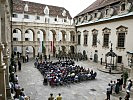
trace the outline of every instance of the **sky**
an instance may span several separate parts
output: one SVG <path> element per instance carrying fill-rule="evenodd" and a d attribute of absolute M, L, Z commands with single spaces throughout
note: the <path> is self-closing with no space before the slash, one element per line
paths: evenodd
<path fill-rule="evenodd" d="M 63 7 L 68 10 L 71 16 L 74 17 L 75 16 L 86 8 L 94 2 L 96 0 L 25 0 L 23 1 L 28 1 L 40 3 L 48 5 L 59 6 L 59 7 Z"/>

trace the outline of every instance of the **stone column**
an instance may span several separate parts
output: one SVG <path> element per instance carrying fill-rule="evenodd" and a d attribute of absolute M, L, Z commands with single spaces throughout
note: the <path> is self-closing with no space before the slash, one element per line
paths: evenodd
<path fill-rule="evenodd" d="M 9 66 L 8 61 L 9 63 L 8 59 L 9 61 L 9 57 L 7 53 L 7 48 L 8 44 L 6 43 L 4 43 L 4 47 L 5 47 L 4 51 L 5 51 L 4 55 L 3 59 L 4 57 L 4 62 L 6 66 L 6 74 L 5 72 L 6 76 L 6 86 L 7 98 L 10 99 L 11 99 L 11 93 L 9 85 Z"/>
<path fill-rule="evenodd" d="M 2 18 L 1 23 L 1 28 L 2 28 L 1 32 L 2 36 L 1 34 L 1 40 L 4 45 L 5 48 L 3 50 L 3 57 L 6 68 L 5 70 L 4 68 L 4 72 L 3 75 L 5 75 L 5 76 L 6 80 L 5 78 L 6 84 L 5 83 L 6 87 L 6 90 L 7 98 L 11 98 L 11 96 L 9 84 L 9 72 L 8 61 L 7 48 L 8 42 L 7 44 L 8 39 L 7 41 L 8 37 L 8 34 L 9 30 L 8 29 L 9 25 L 7 13 L 8 13 L 6 6 L 3 4 L 1 8 L 2 10 L 1 15 L 2 13 L 1 18 Z"/>
<path fill-rule="evenodd" d="M 22 56 L 25 56 L 25 52 L 26 48 L 25 46 L 22 46 Z"/>
<path fill-rule="evenodd" d="M 46 35 L 47 41 L 46 39 L 47 43 L 46 41 L 47 45 L 46 50 L 46 55 L 49 55 L 50 53 L 50 48 L 49 35 L 49 28 L 46 28 Z M 48 48 L 48 49 L 47 50 L 47 48 Z"/>
<path fill-rule="evenodd" d="M 6 84 L 5 73 L 6 67 L 4 63 L 3 62 L 3 56 L 2 51 L 4 48 L 3 44 L 1 42 L 0 44 L 0 100 L 7 100 L 6 95 Z"/>
<path fill-rule="evenodd" d="M 33 41 L 37 41 L 38 36 L 37 32 L 37 28 L 34 29 L 33 37 Z"/>
<path fill-rule="evenodd" d="M 34 46 L 34 57 L 37 57 L 38 53 L 38 49 L 39 47 L 38 46 Z"/>

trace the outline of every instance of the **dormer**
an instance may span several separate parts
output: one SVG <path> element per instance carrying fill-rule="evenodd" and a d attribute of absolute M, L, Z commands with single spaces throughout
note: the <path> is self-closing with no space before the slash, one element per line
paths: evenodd
<path fill-rule="evenodd" d="M 45 15 L 49 15 L 49 9 L 47 5 L 44 9 L 44 13 Z"/>
<path fill-rule="evenodd" d="M 28 12 L 28 4 L 25 4 L 24 11 L 27 12 Z"/>
<path fill-rule="evenodd" d="M 95 20 L 93 21 L 100 19 L 102 13 L 99 11 L 95 11 L 92 15 L 93 19 L 91 20 Z"/>
<path fill-rule="evenodd" d="M 63 10 L 62 14 L 65 18 L 66 14 L 66 10 Z"/>
<path fill-rule="evenodd" d="M 113 16 L 114 12 L 114 9 L 109 7 L 107 7 L 106 9 L 105 7 L 104 15 L 105 19 L 107 17 L 109 17 Z"/>
<path fill-rule="evenodd" d="M 85 14 L 84 17 L 84 21 L 82 22 L 87 22 L 87 14 Z"/>
<path fill-rule="evenodd" d="M 129 1 L 128 3 L 128 0 L 125 0 L 120 3 L 119 11 L 119 15 L 130 13 L 129 12 L 131 9 L 132 5 Z"/>
<path fill-rule="evenodd" d="M 78 22 L 77 18 L 74 18 L 74 23 L 76 26 Z"/>
<path fill-rule="evenodd" d="M 84 19 L 84 17 L 83 16 L 79 16 L 78 18 L 78 22 L 79 24 L 83 23 Z"/>

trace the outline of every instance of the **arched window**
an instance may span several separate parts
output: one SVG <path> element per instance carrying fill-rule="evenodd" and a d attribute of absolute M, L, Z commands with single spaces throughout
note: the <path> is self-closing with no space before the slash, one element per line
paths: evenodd
<path fill-rule="evenodd" d="M 88 31 L 86 30 L 83 31 L 84 35 L 84 46 L 87 46 L 88 44 Z"/>
<path fill-rule="evenodd" d="M 111 29 L 105 27 L 102 31 L 103 31 L 103 47 L 109 47 L 109 36 L 111 32 Z"/>
<path fill-rule="evenodd" d="M 125 46 L 125 41 L 126 37 L 125 39 L 127 32 L 127 27 L 122 26 L 118 26 L 120 27 L 116 28 L 117 32 L 117 48 L 121 49 L 122 47 L 122 50 Z"/>
<path fill-rule="evenodd" d="M 94 29 L 92 31 L 93 38 L 92 36 L 92 46 L 97 46 L 97 40 L 98 30 Z"/>

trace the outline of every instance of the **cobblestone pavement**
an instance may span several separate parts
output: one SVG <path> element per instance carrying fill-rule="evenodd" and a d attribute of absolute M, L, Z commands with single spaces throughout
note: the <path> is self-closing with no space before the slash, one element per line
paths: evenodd
<path fill-rule="evenodd" d="M 111 80 L 115 80 L 121 76 L 118 73 L 117 75 L 113 74 L 113 75 L 106 73 L 101 72 L 97 70 L 98 69 L 96 68 L 101 66 L 98 64 L 92 63 L 94 62 L 84 61 L 80 62 L 76 62 L 76 64 L 83 66 L 86 68 L 90 68 L 97 72 L 98 76 L 97 75 L 96 80 L 92 80 L 84 82 L 72 84 L 65 86 L 53 87 L 53 88 L 49 86 L 44 86 L 43 83 L 43 77 L 39 71 L 34 67 L 34 60 L 31 60 L 30 62 L 22 64 L 22 68 L 21 72 L 17 72 L 19 79 L 20 86 L 25 88 L 25 91 L 26 95 L 30 96 L 31 100 L 47 100 L 47 97 L 48 99 L 50 93 L 53 93 L 55 98 L 60 92 L 62 94 L 63 100 L 105 100 L 106 96 L 106 91 L 107 85 L 110 81 Z M 111 96 L 111 100 L 119 100 L 118 98 L 121 94 L 122 96 L 122 98 L 125 94 L 125 92 L 123 90 L 119 95 L 115 95 Z"/>

